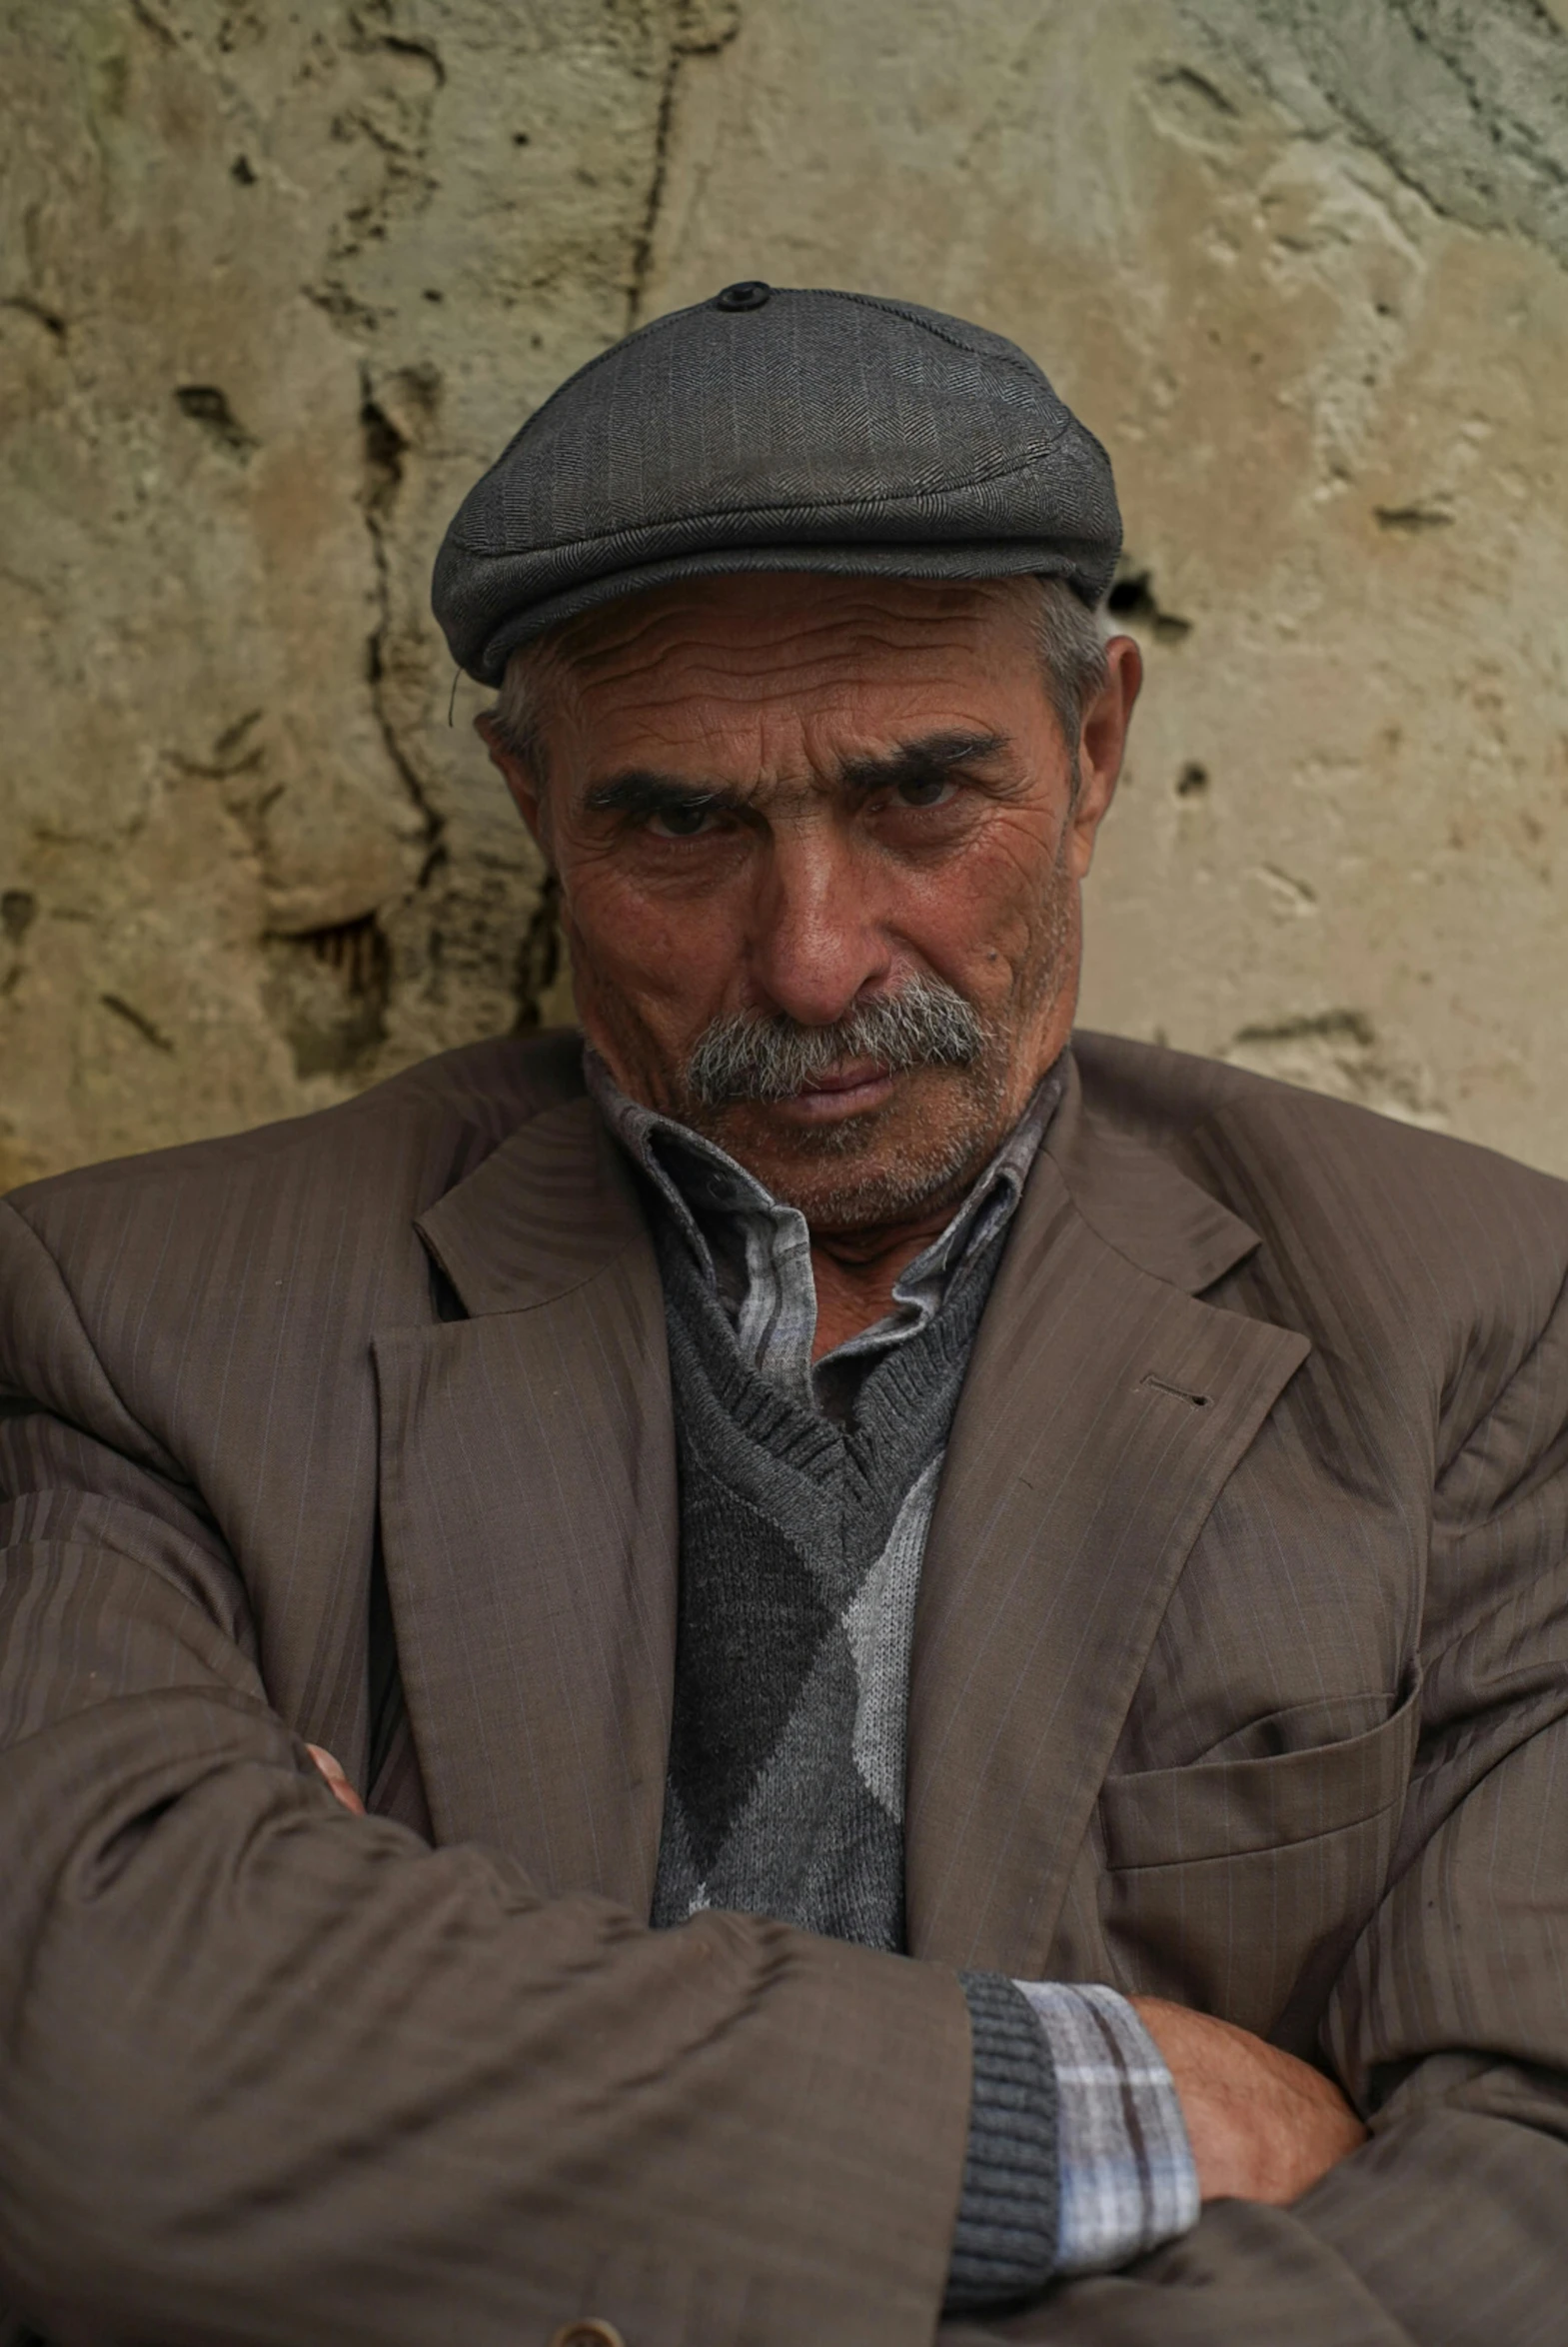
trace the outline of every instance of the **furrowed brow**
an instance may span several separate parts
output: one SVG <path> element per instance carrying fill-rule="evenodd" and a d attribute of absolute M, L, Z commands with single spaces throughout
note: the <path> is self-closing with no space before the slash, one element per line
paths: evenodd
<path fill-rule="evenodd" d="M 944 732 L 903 743 L 887 754 L 844 760 L 839 773 L 845 790 L 860 796 L 947 776 L 954 770 L 988 758 L 1009 747 L 1009 736 L 995 733 Z"/>
<path fill-rule="evenodd" d="M 586 812 L 645 817 L 673 808 L 739 809 L 741 797 L 722 786 L 697 784 L 681 777 L 654 770 L 632 768 L 590 787 L 583 802 Z"/>

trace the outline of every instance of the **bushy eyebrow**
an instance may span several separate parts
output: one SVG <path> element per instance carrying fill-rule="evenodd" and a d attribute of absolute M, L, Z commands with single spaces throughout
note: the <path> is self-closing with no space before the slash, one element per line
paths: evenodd
<path fill-rule="evenodd" d="M 859 797 L 916 783 L 944 780 L 957 768 L 981 762 L 1009 747 L 1009 737 L 1002 734 L 953 731 L 932 734 L 899 745 L 888 753 L 846 760 L 839 770 L 845 788 Z"/>
<path fill-rule="evenodd" d="M 652 769 L 629 769 L 593 786 L 585 795 L 583 806 L 588 812 L 644 818 L 672 808 L 729 809 L 740 813 L 745 807 L 744 795 L 718 784 L 697 784 L 681 777 Z"/>
<path fill-rule="evenodd" d="M 939 732 L 897 745 L 889 752 L 844 760 L 837 777 L 846 794 L 859 798 L 917 783 L 946 779 L 955 769 L 992 757 L 1009 746 L 1009 738 L 1001 733 Z M 747 794 L 718 782 L 698 782 L 658 769 L 636 768 L 618 773 L 591 787 L 582 803 L 587 812 L 643 819 L 673 808 L 745 814 L 751 804 Z"/>

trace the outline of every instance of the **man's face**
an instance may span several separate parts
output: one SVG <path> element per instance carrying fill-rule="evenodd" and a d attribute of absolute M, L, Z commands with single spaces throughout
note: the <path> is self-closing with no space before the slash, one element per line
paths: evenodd
<path fill-rule="evenodd" d="M 918 1214 L 959 1194 L 1017 1117 L 1070 1032 L 1080 961 L 1079 888 L 1115 781 L 1140 668 L 1129 639 L 1110 645 L 1110 680 L 1069 745 L 1046 693 L 1036 635 L 1039 590 L 1030 581 L 944 584 L 776 574 L 703 580 L 616 604 L 560 631 L 538 665 L 543 773 L 511 756 L 486 720 L 481 728 L 558 875 L 582 1026 L 626 1093 L 708 1134 L 821 1231 L 852 1231 Z M 900 1043 L 880 1031 L 892 999 L 901 1000 Z"/>

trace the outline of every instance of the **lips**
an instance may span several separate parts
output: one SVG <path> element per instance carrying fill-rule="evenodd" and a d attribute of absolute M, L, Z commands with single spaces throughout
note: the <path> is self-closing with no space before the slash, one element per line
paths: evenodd
<path fill-rule="evenodd" d="M 803 1086 L 796 1098 L 831 1097 L 861 1090 L 885 1079 L 888 1071 L 873 1061 L 865 1060 L 856 1062 L 813 1079 Z"/>
<path fill-rule="evenodd" d="M 859 1060 L 812 1079 L 797 1092 L 777 1104 L 785 1118 L 812 1124 L 844 1120 L 880 1107 L 889 1096 L 894 1080 L 893 1073 L 873 1060 Z"/>

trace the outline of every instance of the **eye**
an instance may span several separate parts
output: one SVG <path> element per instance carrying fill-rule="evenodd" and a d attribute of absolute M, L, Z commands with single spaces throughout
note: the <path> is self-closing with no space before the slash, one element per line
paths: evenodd
<path fill-rule="evenodd" d="M 955 795 L 956 787 L 948 778 L 939 774 L 908 778 L 896 787 L 896 801 L 909 808 L 928 809 L 942 805 Z"/>
<path fill-rule="evenodd" d="M 713 808 L 706 802 L 696 800 L 687 802 L 671 801 L 658 809 L 649 817 L 648 828 L 656 837 L 685 840 L 700 836 L 714 825 L 715 819 Z"/>

